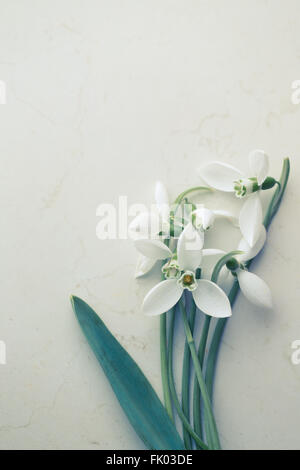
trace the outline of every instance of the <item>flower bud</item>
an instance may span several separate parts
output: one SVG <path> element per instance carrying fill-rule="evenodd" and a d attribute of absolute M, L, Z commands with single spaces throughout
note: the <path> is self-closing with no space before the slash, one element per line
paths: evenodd
<path fill-rule="evenodd" d="M 200 279 L 201 277 L 201 268 L 198 267 L 195 272 L 195 277 L 196 279 Z"/>
<path fill-rule="evenodd" d="M 276 183 L 276 180 L 272 177 L 267 177 L 263 182 L 261 188 L 263 190 L 271 189 Z"/>
<path fill-rule="evenodd" d="M 235 258 L 231 258 L 231 259 L 227 261 L 226 265 L 227 269 L 233 272 L 240 268 L 240 264 Z"/>
<path fill-rule="evenodd" d="M 204 207 L 201 207 L 193 211 L 194 220 L 195 220 L 194 224 L 197 229 L 201 229 L 204 231 L 208 230 L 213 225 L 215 220 L 215 216 L 212 210 L 210 210 Z"/>

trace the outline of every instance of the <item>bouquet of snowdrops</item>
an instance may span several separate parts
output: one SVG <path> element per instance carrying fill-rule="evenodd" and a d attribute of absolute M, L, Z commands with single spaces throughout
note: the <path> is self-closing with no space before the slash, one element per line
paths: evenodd
<path fill-rule="evenodd" d="M 161 371 L 164 399 L 163 406 L 147 379 L 134 361 L 111 334 L 100 319 L 87 304 L 77 297 L 72 297 L 72 304 L 77 317 L 125 412 L 134 428 L 150 449 L 221 449 L 212 400 L 214 372 L 220 343 L 227 320 L 232 314 L 232 306 L 240 289 L 247 300 L 260 309 L 272 309 L 271 292 L 266 282 L 249 270 L 252 261 L 260 252 L 267 240 L 267 230 L 281 202 L 289 177 L 289 159 L 284 159 L 281 177 L 277 179 L 269 175 L 269 163 L 267 155 L 261 150 L 253 150 L 249 156 L 249 174 L 245 175 L 237 169 L 225 163 L 212 162 L 200 169 L 200 174 L 206 185 L 186 189 L 171 204 L 164 184 L 157 182 L 155 192 L 156 210 L 141 213 L 130 224 L 129 231 L 139 255 L 136 271 L 137 278 L 145 276 L 157 263 L 161 263 L 161 279 L 146 295 L 141 308 L 144 314 L 150 316 L 160 316 L 160 343 Z M 229 252 L 225 252 L 218 247 L 206 248 L 206 232 L 217 229 L 214 221 L 218 218 L 225 218 L 241 232 L 240 243 Z M 201 202 L 202 191 L 211 191 L 213 196 L 215 190 L 227 192 L 241 199 L 241 206 L 238 218 L 224 207 L 217 210 L 204 206 Z M 181 392 L 177 390 L 173 373 L 174 322 L 176 318 L 183 322 L 185 343 L 182 365 Z M 262 191 L 270 190 L 272 194 L 264 215 L 260 196 Z M 200 337 L 197 343 L 194 331 L 197 314 L 202 317 Z M 182 438 L 175 426 L 175 412 L 182 422 Z M 195 197 L 201 200 L 195 203 Z"/>

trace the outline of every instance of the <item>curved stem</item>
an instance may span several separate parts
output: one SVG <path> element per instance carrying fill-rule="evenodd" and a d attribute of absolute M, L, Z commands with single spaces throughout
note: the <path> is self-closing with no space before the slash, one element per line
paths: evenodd
<path fill-rule="evenodd" d="M 180 203 L 184 198 L 184 197 L 192 192 L 201 191 L 203 190 L 208 191 L 213 191 L 213 189 L 205 186 L 197 186 L 188 189 L 179 194 L 175 200 L 175 204 L 180 204 Z"/>
<path fill-rule="evenodd" d="M 169 384 L 168 375 L 168 356 L 167 333 L 167 313 L 163 313 L 160 318 L 160 349 L 161 371 L 162 383 L 164 399 L 165 407 L 171 419 L 173 420 L 173 415 L 171 395 Z M 210 190 L 210 188 L 203 186 L 197 186 L 189 189 L 183 192 L 176 198 L 175 203 L 180 204 L 184 197 L 191 192 L 195 191 L 204 190 Z M 169 241 L 167 238 L 164 242 L 169 247 Z"/>
<path fill-rule="evenodd" d="M 173 419 L 173 411 L 170 391 L 168 377 L 168 356 L 167 333 L 167 313 L 163 313 L 160 317 L 160 351 L 161 369 L 161 373 L 163 392 L 165 407 L 169 416 L 172 421 Z M 165 240 L 164 242 L 166 246 L 170 245 L 170 240 Z M 164 279 L 163 273 L 161 278 Z"/>
<path fill-rule="evenodd" d="M 194 389 L 194 428 L 197 433 L 201 436 L 203 435 L 201 423 L 201 395 L 200 390 L 196 381 L 195 380 Z M 204 323 L 198 350 L 198 356 L 201 367 L 203 366 L 206 345 L 207 343 L 210 325 L 211 320 L 211 316 L 205 316 L 205 321 Z M 242 254 L 244 252 L 237 250 L 235 250 L 228 253 L 221 258 L 217 263 L 214 268 L 211 278 L 211 282 L 217 283 L 218 277 L 221 270 L 226 263 L 231 258 L 236 255 Z M 207 425 L 207 420 L 204 420 L 205 433 L 207 437 L 211 431 Z"/>
<path fill-rule="evenodd" d="M 166 312 L 160 316 L 160 348 L 161 370 L 161 374 L 163 390 L 164 399 L 165 407 L 169 416 L 173 421 L 173 414 L 171 396 L 169 385 L 168 376 L 168 363 L 167 358 L 168 354 L 167 349 L 167 319 Z"/>
<path fill-rule="evenodd" d="M 208 447 L 202 440 L 195 432 L 189 422 L 182 410 L 177 395 L 174 381 L 173 368 L 173 353 L 172 355 L 173 347 L 174 328 L 175 312 L 175 307 L 170 315 L 169 338 L 168 342 L 169 344 L 168 367 L 169 379 L 170 389 L 173 401 L 177 412 L 187 432 L 189 433 L 196 443 L 198 447 L 204 450 L 208 450 Z M 188 446 L 187 449 L 190 450 Z"/>
<path fill-rule="evenodd" d="M 264 220 L 264 224 L 267 229 L 273 218 L 278 210 L 283 196 L 285 192 L 289 176 L 290 170 L 290 162 L 287 157 L 283 162 L 283 166 L 281 176 L 279 180 L 279 184 L 275 191 L 270 204 L 266 213 Z"/>
<path fill-rule="evenodd" d="M 183 320 L 186 337 L 188 342 L 195 371 L 203 399 L 203 402 L 206 412 L 208 423 L 210 430 L 210 435 L 206 437 L 209 439 L 208 444 L 213 449 L 220 449 L 220 444 L 216 424 L 214 419 L 210 397 L 209 397 L 204 379 L 197 355 L 194 341 L 193 336 L 191 332 L 187 318 L 186 311 L 182 301 L 178 301 L 181 309 Z"/>
<path fill-rule="evenodd" d="M 205 376 L 207 388 L 210 398 L 212 398 L 213 390 L 213 382 L 216 364 L 216 361 L 218 353 L 221 340 L 228 318 L 222 318 L 217 320 L 217 323 L 213 335 L 207 359 L 206 368 L 206 372 Z M 232 307 L 237 296 L 239 290 L 239 286 L 237 281 L 235 281 L 228 296 Z"/>
<path fill-rule="evenodd" d="M 199 385 L 197 380 L 194 381 L 193 400 L 193 420 L 195 432 L 201 437 L 203 436 L 201 421 L 201 394 Z M 204 324 L 202 329 L 200 341 L 198 349 L 198 358 L 201 368 L 203 367 L 204 358 L 205 354 L 205 350 L 207 342 L 208 334 L 211 318 L 210 316 L 205 315 Z"/>
<path fill-rule="evenodd" d="M 184 414 L 189 421 L 190 413 L 190 404 L 189 406 L 190 398 L 190 379 L 191 365 L 190 361 L 191 357 L 188 343 L 185 341 L 182 371 L 182 385 L 181 389 L 182 395 L 182 410 Z M 189 325 L 192 332 L 193 332 L 195 323 L 196 306 L 193 301 L 191 308 L 190 316 L 189 321 Z M 183 432 L 184 442 L 187 448 L 191 449 L 193 448 L 190 436 L 183 425 Z"/>

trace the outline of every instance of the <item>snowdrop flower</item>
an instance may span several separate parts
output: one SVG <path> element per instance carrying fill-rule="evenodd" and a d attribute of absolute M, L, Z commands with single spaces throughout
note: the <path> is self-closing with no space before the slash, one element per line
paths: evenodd
<path fill-rule="evenodd" d="M 257 191 L 264 181 L 266 179 L 269 167 L 268 157 L 263 150 L 255 150 L 249 153 L 249 161 L 250 177 L 244 176 L 241 171 L 228 164 L 216 161 L 209 163 L 200 169 L 201 177 L 212 187 L 221 191 L 230 192 L 234 192 L 239 197 L 243 197 Z"/>
<path fill-rule="evenodd" d="M 150 316 L 161 314 L 171 309 L 180 299 L 185 289 L 190 290 L 198 308 L 207 314 L 216 317 L 229 317 L 231 314 L 231 307 L 228 298 L 222 289 L 216 284 L 208 280 L 202 279 L 196 279 L 195 272 L 197 268 L 201 265 L 202 257 L 202 250 L 203 242 L 197 230 L 196 230 L 190 222 L 185 228 L 179 238 L 177 249 L 177 261 L 180 272 L 173 278 L 169 278 L 154 286 L 146 296 L 143 303 L 143 313 Z"/>
<path fill-rule="evenodd" d="M 173 229 L 173 236 L 182 232 L 184 226 L 188 221 L 183 214 L 177 217 L 172 214 L 167 191 L 162 182 L 158 181 L 155 188 L 155 192 L 156 210 L 144 212 L 141 213 L 133 219 L 129 226 L 129 235 L 133 238 L 136 249 L 140 252 L 135 273 L 135 278 L 141 277 L 148 273 L 154 266 L 158 260 L 169 258 L 172 254 L 171 252 L 163 242 L 164 237 L 167 238 Z M 175 266 L 175 260 L 173 260 L 171 265 Z M 169 277 L 168 271 L 164 273 Z"/>
<path fill-rule="evenodd" d="M 134 242 L 135 247 L 139 253 L 139 257 L 136 268 L 135 278 L 141 277 L 148 273 L 154 266 L 158 260 L 168 259 L 168 260 L 161 270 L 167 279 L 177 277 L 180 270 L 176 256 L 172 256 L 172 252 L 161 240 L 141 238 L 137 238 Z M 198 231 L 203 248 L 204 242 L 204 234 L 208 229 L 212 227 L 214 222 L 217 217 L 224 217 L 231 221 L 234 225 L 238 226 L 238 219 L 228 211 L 218 210 L 212 210 L 205 208 L 202 204 L 190 214 L 190 220 L 187 219 L 183 220 L 184 226 L 193 223 L 193 225 Z M 204 257 L 211 254 L 209 250 L 203 250 L 203 255 Z M 182 233 L 183 229 L 181 225 L 178 229 Z"/>
<path fill-rule="evenodd" d="M 238 280 L 240 288 L 245 297 L 252 303 L 260 307 L 267 308 L 272 308 L 272 297 L 271 292 L 267 284 L 257 275 L 248 271 L 245 266 L 245 263 L 255 257 L 260 252 L 264 245 L 266 240 L 266 228 L 263 226 L 256 244 L 252 247 L 248 244 L 246 240 L 242 239 L 239 244 L 238 249 L 245 253 L 235 257 L 226 264 L 227 268 Z"/>
<path fill-rule="evenodd" d="M 161 231 L 169 228 L 170 209 L 168 193 L 164 185 L 159 181 L 157 181 L 155 189 L 155 194 L 156 210 L 142 212 L 133 219 L 129 226 L 129 234 L 133 239 L 142 238 L 157 238 Z"/>
<path fill-rule="evenodd" d="M 266 228 L 262 226 L 259 238 L 255 245 L 252 248 L 243 237 L 239 243 L 238 250 L 243 252 L 243 254 L 237 255 L 233 258 L 221 269 L 218 280 L 218 283 L 225 292 L 229 292 L 232 286 L 234 277 L 237 278 L 243 295 L 253 304 L 264 308 L 272 308 L 272 299 L 271 292 L 265 281 L 255 274 L 247 271 L 245 263 L 255 257 L 262 249 L 266 240 Z M 202 277 L 210 279 L 215 264 L 227 253 L 224 250 L 216 249 L 203 249 Z"/>
<path fill-rule="evenodd" d="M 172 253 L 170 249 L 160 240 L 154 239 L 147 239 L 141 238 L 135 240 L 134 243 L 135 247 L 139 253 L 139 257 L 136 268 L 135 277 L 136 279 L 148 273 L 154 266 L 158 260 L 163 260 L 168 259 L 172 257 Z"/>
<path fill-rule="evenodd" d="M 169 230 L 170 207 L 169 202 L 169 198 L 165 186 L 159 180 L 156 184 L 155 191 L 156 211 L 149 211 L 141 213 L 133 219 L 129 226 L 129 234 L 134 240 L 135 247 L 139 252 L 139 256 L 135 273 L 135 278 L 138 278 L 148 273 L 154 266 L 158 260 L 165 259 L 171 256 L 172 254 L 168 247 L 160 240 L 158 239 L 159 233 L 163 230 Z"/>
<path fill-rule="evenodd" d="M 255 150 L 249 153 L 249 159 L 250 177 L 245 176 L 237 169 L 230 165 L 220 162 L 211 162 L 201 169 L 201 176 L 207 184 L 219 190 L 227 192 L 234 192 L 237 197 L 244 197 L 250 195 L 243 206 L 240 213 L 239 220 L 240 228 L 243 236 L 252 248 L 258 240 L 263 220 L 261 203 L 257 191 L 260 189 L 269 189 L 277 182 L 272 178 L 267 178 L 269 166 L 268 157 L 263 150 Z M 264 187 L 263 182 L 269 180 Z"/>
<path fill-rule="evenodd" d="M 248 301 L 259 307 L 270 309 L 272 308 L 272 297 L 270 289 L 264 280 L 255 274 L 249 271 L 241 264 L 236 261 L 237 265 L 232 267 L 232 273 L 237 277 L 240 288 L 242 292 Z"/>

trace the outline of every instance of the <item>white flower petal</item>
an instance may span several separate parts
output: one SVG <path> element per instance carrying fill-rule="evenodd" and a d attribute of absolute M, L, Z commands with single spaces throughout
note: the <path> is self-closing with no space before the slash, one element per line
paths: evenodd
<path fill-rule="evenodd" d="M 262 208 L 260 199 L 258 194 L 254 193 L 247 199 L 242 208 L 240 214 L 239 219 L 240 229 L 243 236 L 251 247 L 253 247 L 257 241 L 260 235 L 263 219 Z"/>
<path fill-rule="evenodd" d="M 201 207 L 192 212 L 193 213 L 191 214 L 196 216 L 196 222 L 195 224 L 197 228 L 201 226 L 202 226 L 203 230 L 207 230 L 209 228 L 214 225 L 215 216 L 214 211 L 211 210 L 204 207 Z"/>
<path fill-rule="evenodd" d="M 169 198 L 167 190 L 165 186 L 161 181 L 157 181 L 156 183 L 155 192 L 155 198 L 157 205 L 164 204 L 169 204 Z"/>
<path fill-rule="evenodd" d="M 239 270 L 237 273 L 239 283 L 241 290 L 247 299 L 252 303 L 258 306 L 266 308 L 272 308 L 272 297 L 270 289 L 264 281 L 256 275 L 247 271 Z"/>
<path fill-rule="evenodd" d="M 162 217 L 163 221 L 168 221 L 169 219 L 170 212 L 169 199 L 168 194 L 166 188 L 163 184 L 163 183 L 159 181 L 156 183 L 155 192 L 155 198 L 158 210 Z"/>
<path fill-rule="evenodd" d="M 183 289 L 178 285 L 177 280 L 173 279 L 169 280 L 165 280 L 161 282 L 152 288 L 148 293 L 144 299 L 142 309 L 144 314 L 149 316 L 158 315 L 168 311 L 176 304 L 182 295 Z"/>
<path fill-rule="evenodd" d="M 151 237 L 151 235 L 158 234 L 160 229 L 160 220 L 158 214 L 151 212 L 142 212 L 133 219 L 129 225 L 128 232 L 130 237 L 134 239 L 138 237 L 142 237 L 144 238 Z"/>
<path fill-rule="evenodd" d="M 200 168 L 199 173 L 205 182 L 212 187 L 222 191 L 230 192 L 234 192 L 234 181 L 239 179 L 243 176 L 241 172 L 237 169 L 230 165 L 220 162 L 215 161 L 208 164 L 204 167 Z"/>
<path fill-rule="evenodd" d="M 232 287 L 234 280 L 234 278 L 231 273 L 227 268 L 226 266 L 223 266 L 219 274 L 218 279 L 218 284 L 227 295 L 229 294 L 230 290 Z"/>
<path fill-rule="evenodd" d="M 138 239 L 134 241 L 135 248 L 143 255 L 149 258 L 157 260 L 161 259 L 165 259 L 171 256 L 172 254 L 171 250 L 160 240 L 142 239 Z"/>
<path fill-rule="evenodd" d="M 148 258 L 140 254 L 138 260 L 136 267 L 135 274 L 135 278 L 138 278 L 146 274 L 152 269 L 155 264 L 157 260 Z"/>
<path fill-rule="evenodd" d="M 199 233 L 190 222 L 185 228 L 181 234 L 178 240 L 177 251 L 178 264 L 182 270 L 189 270 L 194 271 L 201 263 L 202 255 L 203 239 Z"/>
<path fill-rule="evenodd" d="M 244 252 L 244 254 L 236 256 L 241 262 L 245 262 L 255 257 L 262 249 L 264 245 L 266 240 L 267 234 L 265 227 L 261 224 L 261 229 L 259 237 L 257 241 L 252 248 L 250 246 L 247 241 L 243 238 L 241 240 L 238 246 L 238 250 L 240 250 Z"/>
<path fill-rule="evenodd" d="M 205 313 L 211 316 L 219 318 L 224 318 L 232 315 L 230 303 L 228 298 L 224 291 L 216 284 L 208 280 L 201 279 L 197 280 L 198 286 L 196 290 L 192 292 L 193 297 L 198 308 Z"/>
<path fill-rule="evenodd" d="M 239 221 L 237 217 L 235 215 L 228 211 L 224 210 L 214 210 L 215 217 L 221 217 L 225 218 L 233 224 L 234 226 L 239 227 Z"/>
<path fill-rule="evenodd" d="M 251 172 L 251 177 L 256 176 L 257 178 L 258 184 L 261 185 L 262 183 L 268 175 L 269 164 L 269 160 L 267 155 L 263 150 L 257 149 L 252 151 L 251 151 L 249 155 L 249 164 Z"/>

